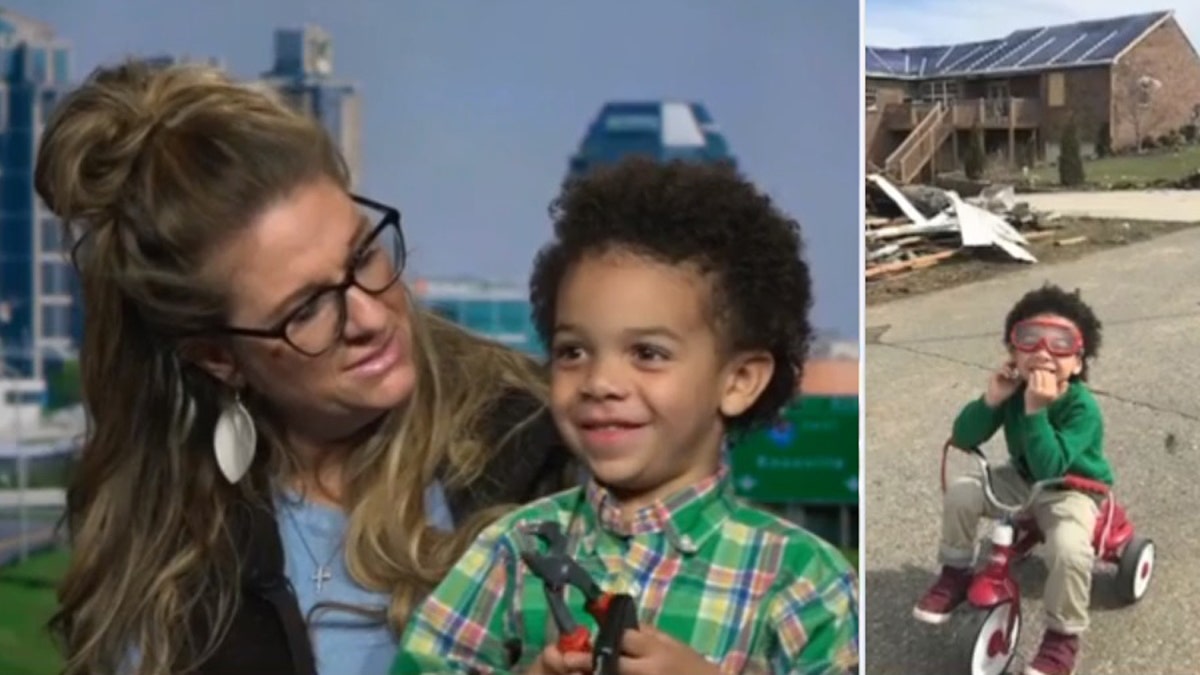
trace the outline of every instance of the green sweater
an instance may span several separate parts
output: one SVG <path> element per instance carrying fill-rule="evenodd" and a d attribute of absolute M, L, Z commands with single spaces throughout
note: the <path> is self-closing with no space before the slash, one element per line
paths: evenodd
<path fill-rule="evenodd" d="M 1113 485 L 1113 472 L 1103 452 L 1104 431 L 1102 414 L 1094 397 L 1082 381 L 1074 381 L 1060 398 L 1033 415 L 1026 415 L 1024 405 L 1024 386 L 1020 387 L 1008 400 L 996 408 L 989 407 L 981 397 L 965 405 L 953 424 L 952 441 L 955 446 L 966 448 L 978 446 L 990 439 L 1003 425 L 1007 448 L 1015 466 L 1033 482 L 1075 474 Z"/>

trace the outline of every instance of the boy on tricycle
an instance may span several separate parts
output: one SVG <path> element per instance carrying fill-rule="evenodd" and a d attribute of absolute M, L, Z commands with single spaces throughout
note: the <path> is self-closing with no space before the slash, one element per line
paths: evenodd
<path fill-rule="evenodd" d="M 1104 421 L 1099 407 L 1086 383 L 1088 363 L 1097 354 L 1101 339 L 1101 323 L 1081 297 L 1051 284 L 1026 294 L 1012 308 L 1005 320 L 1005 341 L 1009 357 L 990 377 L 984 394 L 963 408 L 953 424 L 951 444 L 963 449 L 976 448 L 1002 428 L 1011 461 L 990 471 L 990 484 L 998 499 L 1010 503 L 1025 501 L 1035 483 L 1070 475 L 1111 487 L 1114 475 L 1104 453 Z M 1049 572 L 1044 594 L 1047 628 L 1038 651 L 1025 672 L 1040 675 L 1067 675 L 1075 670 L 1081 635 L 1087 628 L 1092 574 L 1095 558 L 1094 537 L 1102 494 L 1073 488 L 1070 482 L 1037 493 L 1029 510 L 1045 542 Z M 972 581 L 979 519 L 996 511 L 985 496 L 983 480 L 976 476 L 959 477 L 945 489 L 939 560 L 943 566 L 939 577 L 913 609 L 916 619 L 938 625 L 948 620 L 952 611 L 966 600 Z"/>

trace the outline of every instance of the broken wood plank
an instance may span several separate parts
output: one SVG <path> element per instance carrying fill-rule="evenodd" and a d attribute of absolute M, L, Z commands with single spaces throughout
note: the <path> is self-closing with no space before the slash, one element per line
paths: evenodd
<path fill-rule="evenodd" d="M 948 250 L 924 256 L 920 256 L 909 260 L 880 264 L 867 268 L 865 274 L 867 279 L 875 278 L 889 273 L 910 270 L 918 266 L 930 266 L 956 254 L 958 250 Z"/>
<path fill-rule="evenodd" d="M 1055 245 L 1060 246 L 1070 246 L 1080 244 L 1086 242 L 1088 238 L 1085 236 L 1076 236 L 1055 241 Z"/>
<path fill-rule="evenodd" d="M 866 237 L 871 240 L 894 237 L 901 237 L 916 234 L 943 234 L 954 233 L 958 231 L 958 225 L 942 213 L 934 218 L 923 223 L 913 223 L 881 227 L 867 232 Z"/>

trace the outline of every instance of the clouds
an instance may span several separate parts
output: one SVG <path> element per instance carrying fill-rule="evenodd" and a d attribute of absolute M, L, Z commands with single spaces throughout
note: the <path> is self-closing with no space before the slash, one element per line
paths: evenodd
<path fill-rule="evenodd" d="M 1040 26 L 1164 10 L 1171 5 L 1160 0 L 1091 0 L 1085 5 L 1077 0 L 1005 0 L 1001 1 L 951 0 L 866 0 L 865 17 L 866 43 L 872 46 L 893 47 L 946 44 L 1000 38 L 1015 30 Z M 1200 39 L 1200 4 L 1192 3 L 1191 7 L 1180 7 L 1174 14 L 1194 44 Z"/>

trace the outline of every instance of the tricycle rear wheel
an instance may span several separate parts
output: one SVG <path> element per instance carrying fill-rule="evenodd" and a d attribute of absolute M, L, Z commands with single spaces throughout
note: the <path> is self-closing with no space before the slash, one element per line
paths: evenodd
<path fill-rule="evenodd" d="M 1117 592 L 1122 600 L 1128 604 L 1136 603 L 1145 595 L 1152 579 L 1156 557 L 1156 550 L 1152 540 L 1134 536 L 1126 545 L 1119 560 L 1116 578 Z"/>

